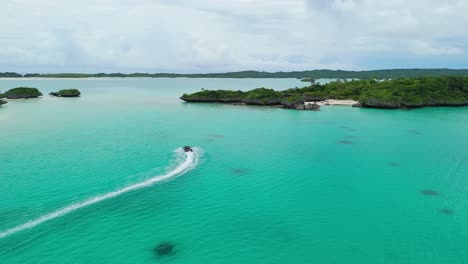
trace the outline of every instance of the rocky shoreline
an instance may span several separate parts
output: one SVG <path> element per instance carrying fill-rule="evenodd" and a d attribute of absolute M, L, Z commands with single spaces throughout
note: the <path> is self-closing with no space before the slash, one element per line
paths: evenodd
<path fill-rule="evenodd" d="M 449 102 L 443 102 L 433 101 L 422 103 L 397 102 L 385 102 L 375 98 L 369 98 L 369 99 L 360 103 L 359 106 L 365 108 L 388 109 L 411 109 L 415 108 L 434 107 L 459 107 L 468 106 L 468 102 L 453 103 Z"/>
<path fill-rule="evenodd" d="M 319 105 L 315 103 L 306 103 L 303 99 L 299 99 L 291 101 L 284 99 L 272 99 L 264 101 L 259 99 L 221 98 L 217 99 L 200 97 L 198 98 L 187 98 L 183 96 L 180 99 L 186 102 L 193 103 L 217 103 L 237 105 L 263 106 L 291 109 L 299 110 L 303 110 L 316 111 L 320 109 Z"/>
<path fill-rule="evenodd" d="M 385 109 L 389 110 L 394 109 L 412 109 L 428 107 L 459 107 L 468 106 L 468 102 L 458 103 L 435 102 L 423 103 L 419 104 L 395 102 L 396 103 L 382 102 L 373 98 L 371 98 L 365 101 L 361 102 L 353 100 L 345 100 L 329 99 L 321 101 L 309 101 L 299 100 L 292 103 L 282 100 L 273 100 L 265 102 L 258 100 L 245 100 L 222 98 L 218 99 L 204 98 L 181 98 L 180 99 L 186 102 L 193 103 L 216 103 L 236 105 L 242 105 L 261 106 L 281 108 L 300 110 L 320 110 L 320 106 L 348 106 L 364 108 Z"/>

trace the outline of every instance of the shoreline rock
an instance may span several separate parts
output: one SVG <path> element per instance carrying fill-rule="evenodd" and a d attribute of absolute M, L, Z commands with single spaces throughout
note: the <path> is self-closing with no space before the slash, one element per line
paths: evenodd
<path fill-rule="evenodd" d="M 309 110 L 316 111 L 320 109 L 320 105 L 316 104 L 318 103 L 315 103 L 311 104 L 306 104 L 305 106 L 305 110 Z"/>
<path fill-rule="evenodd" d="M 0 106 L 4 104 L 7 104 L 8 102 L 4 100 L 1 100 L 0 98 Z"/>

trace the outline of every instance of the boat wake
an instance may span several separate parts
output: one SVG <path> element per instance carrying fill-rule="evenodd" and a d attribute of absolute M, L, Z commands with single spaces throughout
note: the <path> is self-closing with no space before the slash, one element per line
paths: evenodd
<path fill-rule="evenodd" d="M 0 238 L 3 238 L 13 234 L 24 230 L 33 228 L 45 222 L 65 215 L 85 207 L 119 196 L 132 191 L 145 188 L 154 185 L 154 184 L 163 182 L 181 175 L 195 168 L 198 163 L 200 150 L 194 147 L 193 152 L 185 152 L 181 149 L 177 149 L 176 152 L 184 158 L 179 165 L 167 173 L 153 177 L 143 181 L 124 187 L 120 189 L 90 198 L 81 202 L 75 203 L 59 209 L 52 212 L 29 221 L 25 223 L 0 232 Z"/>

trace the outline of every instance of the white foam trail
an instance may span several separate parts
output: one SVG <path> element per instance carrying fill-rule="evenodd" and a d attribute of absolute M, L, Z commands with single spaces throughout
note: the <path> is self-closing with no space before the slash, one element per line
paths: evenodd
<path fill-rule="evenodd" d="M 67 206 L 22 224 L 4 231 L 0 232 L 0 238 L 6 237 L 20 231 L 33 228 L 47 221 L 60 217 L 77 210 L 121 195 L 125 193 L 150 186 L 156 183 L 164 181 L 180 175 L 194 168 L 198 162 L 198 158 L 197 149 L 194 149 L 194 152 L 185 152 L 185 160 L 171 171 L 165 174 L 156 176 L 148 179 L 120 189 L 90 198 L 84 201 Z"/>

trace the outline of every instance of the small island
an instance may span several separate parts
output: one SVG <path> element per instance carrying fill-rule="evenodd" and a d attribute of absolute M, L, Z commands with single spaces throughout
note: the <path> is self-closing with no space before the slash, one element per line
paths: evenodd
<path fill-rule="evenodd" d="M 43 95 L 39 90 L 35 88 L 25 87 L 17 87 L 19 88 L 14 88 L 9 90 L 2 95 L 2 97 L 9 99 L 20 99 L 37 98 Z"/>
<path fill-rule="evenodd" d="M 79 97 L 81 94 L 79 90 L 75 89 L 63 89 L 56 92 L 51 92 L 50 95 L 58 97 Z"/>
<path fill-rule="evenodd" d="M 262 88 L 258 88 L 250 91 L 238 91 L 216 90 L 204 90 L 191 94 L 185 94 L 179 99 L 189 102 L 218 103 L 240 104 L 247 105 L 265 106 L 278 107 L 301 110 L 317 110 L 321 107 L 315 103 L 311 104 L 306 104 L 302 94 L 294 89 L 291 89 L 283 91 L 276 91 L 272 89 Z"/>
<path fill-rule="evenodd" d="M 315 79 L 309 78 L 305 78 L 301 79 L 301 82 L 308 82 L 314 84 L 316 82 Z"/>
<path fill-rule="evenodd" d="M 335 101 L 347 103 L 356 107 L 388 109 L 409 108 L 416 108 L 434 106 L 468 106 L 468 78 L 464 77 L 443 76 L 443 77 L 406 78 L 390 80 L 340 80 L 324 84 L 314 84 L 301 88 L 293 88 L 282 91 L 277 91 L 270 89 L 260 88 L 249 91 L 205 90 L 190 94 L 184 94 L 180 99 L 189 102 L 209 102 L 283 107 L 292 109 L 305 110 L 317 110 L 320 106 Z"/>

